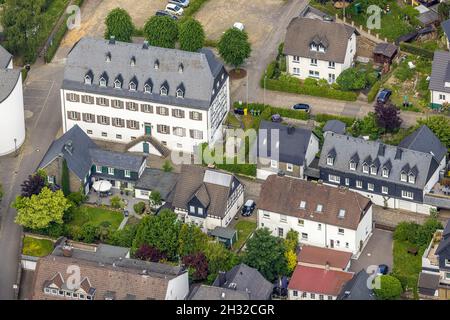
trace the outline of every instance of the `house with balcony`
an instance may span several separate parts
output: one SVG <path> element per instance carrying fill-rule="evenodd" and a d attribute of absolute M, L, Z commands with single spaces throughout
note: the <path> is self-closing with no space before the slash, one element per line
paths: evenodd
<path fill-rule="evenodd" d="M 46 172 L 49 183 L 61 185 L 63 167 L 65 162 L 69 172 L 69 180 L 70 190 L 73 192 L 81 191 L 87 194 L 95 181 L 100 180 L 106 180 L 110 182 L 113 188 L 119 189 L 122 188 L 132 190 L 146 168 L 146 156 L 138 155 L 127 153 L 114 152 L 102 149 L 94 143 L 91 139 L 79 126 L 75 125 L 62 136 L 53 142 L 48 149 L 38 167 Z"/>
<path fill-rule="evenodd" d="M 267 121 L 261 121 L 258 136 L 258 145 L 257 178 L 264 180 L 270 175 L 281 173 L 295 178 L 306 179 L 305 170 L 310 166 L 319 150 L 319 139 L 310 129 L 300 128 Z"/>
<path fill-rule="evenodd" d="M 358 256 L 366 244 L 372 233 L 373 224 L 372 209 L 372 202 L 367 198 L 357 193 L 344 188 L 336 188 L 323 184 L 284 176 L 270 175 L 262 185 L 258 206 L 257 219 L 258 228 L 267 228 L 275 236 L 285 238 L 288 231 L 292 229 L 298 232 L 300 245 L 308 245 L 348 252 L 354 257 Z"/>
<path fill-rule="evenodd" d="M 167 150 L 192 153 L 203 143 L 212 143 L 222 136 L 222 123 L 230 107 L 229 80 L 226 70 L 209 49 L 201 49 L 198 53 L 150 46 L 146 41 L 142 44 L 121 42 L 114 39 L 107 40 L 85 37 L 76 43 L 68 54 L 61 91 L 61 100 L 63 133 L 77 125 L 93 139 L 125 144 L 128 151 L 167 156 Z"/>
<path fill-rule="evenodd" d="M 295 17 L 288 26 L 285 39 L 283 52 L 286 57 L 287 71 L 290 75 L 294 76 L 300 79 L 312 78 L 317 79 L 325 79 L 330 83 L 334 83 L 342 71 L 352 67 L 356 53 L 356 49 L 357 33 L 356 29 L 350 26 L 332 21 L 327 21 L 320 19 L 300 17 Z"/>
<path fill-rule="evenodd" d="M 447 150 L 439 140 L 428 127 L 422 126 L 400 142 L 398 146 L 387 145 L 379 141 L 371 141 L 331 132 L 326 134 L 319 162 L 320 178 L 326 184 L 338 187 L 346 187 L 367 197 L 376 205 L 426 214 L 430 214 L 430 209 L 439 207 L 428 200 L 432 189 L 440 179 L 441 172 L 445 166 Z"/>
<path fill-rule="evenodd" d="M 446 300 L 450 299 L 450 222 L 448 222 L 443 230 L 437 230 L 434 235 L 428 247 L 425 251 L 422 257 L 422 271 L 419 276 L 418 287 L 419 295 L 421 299 L 435 299 Z"/>
<path fill-rule="evenodd" d="M 186 223 L 193 223 L 198 226 L 204 231 L 213 230 L 217 227 L 227 227 L 238 212 L 239 208 L 244 204 L 244 185 L 232 174 L 198 166 L 190 165 L 182 165 L 181 170 L 173 194 L 172 207 L 182 221 Z"/>

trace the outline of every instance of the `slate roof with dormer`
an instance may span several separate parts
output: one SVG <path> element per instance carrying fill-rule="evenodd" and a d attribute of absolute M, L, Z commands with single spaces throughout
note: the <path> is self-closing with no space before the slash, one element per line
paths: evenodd
<path fill-rule="evenodd" d="M 445 83 L 448 82 L 450 83 L 450 53 L 447 51 L 435 51 L 432 66 L 432 70 L 429 83 L 429 89 L 435 91 L 450 93 L 450 86 L 445 87 Z"/>
<path fill-rule="evenodd" d="M 344 24 L 316 19 L 312 19 L 300 17 L 296 17 L 288 24 L 284 45 L 284 54 L 289 55 L 298 56 L 306 58 L 312 58 L 339 63 L 344 63 L 349 39 L 353 34 L 358 32 L 354 28 Z M 311 51 L 309 46 L 312 42 L 323 45 L 326 49 L 325 52 Z"/>
<path fill-rule="evenodd" d="M 423 189 L 426 184 L 439 165 L 433 154 L 385 144 L 379 141 L 372 141 L 354 137 L 332 133 L 326 135 L 319 162 L 320 169 L 328 169 L 343 173 L 357 174 L 361 176 L 367 176 L 382 181 L 388 181 L 396 184 Z M 377 175 L 370 175 L 362 171 L 364 161 L 369 166 L 374 163 L 377 167 Z M 415 184 L 400 181 L 401 172 L 408 174 L 415 173 Z M 357 157 L 359 160 L 355 171 L 350 170 L 349 164 L 351 159 Z M 389 173 L 388 177 L 382 177 L 382 171 L 383 166 L 389 169 Z M 327 158 L 330 154 L 334 159 L 333 166 L 327 165 Z"/>
<path fill-rule="evenodd" d="M 436 161 L 440 163 L 447 153 L 447 149 L 430 129 L 425 125 L 423 125 L 420 127 L 411 134 L 403 139 L 399 144 L 400 147 L 422 152 L 432 154 L 436 160 Z"/>
<path fill-rule="evenodd" d="M 79 91 L 167 104 L 207 110 L 219 91 L 214 89 L 219 81 L 219 87 L 227 80 L 228 76 L 223 64 L 218 61 L 209 49 L 202 49 L 198 52 L 189 52 L 180 50 L 155 47 L 144 44 L 129 43 L 85 37 L 81 39 L 71 50 L 68 56 L 64 74 L 63 89 Z M 86 75 L 92 75 L 92 84 L 85 84 L 84 80 Z M 128 90 L 128 85 L 132 80 L 137 87 L 135 91 Z M 152 93 L 144 93 L 144 87 L 148 83 L 152 88 Z M 99 86 L 99 82 L 102 75 L 107 83 L 106 87 Z M 168 95 L 160 95 L 160 89 L 163 85 L 168 91 Z M 176 95 L 177 88 L 183 90 L 183 97 L 179 99 Z M 116 80 L 121 82 L 120 89 L 113 88 Z"/>

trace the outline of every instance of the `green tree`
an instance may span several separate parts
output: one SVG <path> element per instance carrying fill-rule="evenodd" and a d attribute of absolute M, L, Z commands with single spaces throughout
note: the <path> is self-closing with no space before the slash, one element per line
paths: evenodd
<path fill-rule="evenodd" d="M 179 39 L 180 49 L 187 51 L 196 52 L 204 46 L 205 38 L 205 33 L 203 28 L 200 22 L 192 18 L 188 18 L 182 22 L 179 26 Z"/>
<path fill-rule="evenodd" d="M 379 282 L 380 287 L 375 286 L 373 290 L 377 298 L 381 300 L 394 300 L 399 299 L 403 291 L 401 283 L 396 277 L 389 275 L 381 275 L 379 279 L 375 279 L 375 283 Z"/>
<path fill-rule="evenodd" d="M 291 229 L 287 232 L 285 241 L 286 249 L 289 250 L 293 251 L 295 253 L 299 244 L 299 233 L 296 231 L 292 229 Z"/>
<path fill-rule="evenodd" d="M 267 280 L 272 281 L 274 280 L 279 276 L 287 273 L 287 263 L 285 255 L 286 250 L 283 239 L 272 236 L 270 231 L 266 228 L 256 230 L 252 237 L 247 241 L 245 254 L 244 255 L 243 262 L 252 267 L 256 268 Z"/>
<path fill-rule="evenodd" d="M 181 227 L 181 223 L 177 218 L 177 216 L 172 210 L 164 209 L 157 215 L 144 217 L 141 221 L 138 227 L 135 238 L 133 242 L 132 251 L 134 252 L 143 245 L 145 244 L 156 248 L 167 255 L 170 260 L 175 260 L 177 256 L 178 244 L 178 239 Z"/>
<path fill-rule="evenodd" d="M 297 256 L 294 251 L 290 250 L 288 250 L 285 252 L 285 256 L 287 263 L 287 269 L 289 274 L 291 274 L 294 270 L 297 265 Z"/>
<path fill-rule="evenodd" d="M 377 119 L 374 113 L 370 112 L 369 114 L 362 119 L 359 119 L 354 122 L 352 126 L 348 131 L 354 136 L 367 135 L 372 140 L 378 139 L 383 132 L 383 129 L 378 126 Z"/>
<path fill-rule="evenodd" d="M 115 8 L 109 12 L 105 20 L 106 27 L 105 36 L 106 39 L 110 39 L 111 36 L 114 36 L 116 40 L 121 41 L 127 42 L 131 42 L 133 33 L 134 33 L 135 27 L 130 16 L 127 11 L 121 8 Z"/>
<path fill-rule="evenodd" d="M 336 83 L 344 90 L 359 90 L 365 88 L 366 84 L 367 84 L 366 80 L 366 76 L 364 72 L 360 72 L 360 71 L 354 68 L 350 68 L 345 70 L 340 74 L 336 80 Z"/>
<path fill-rule="evenodd" d="M 150 205 L 153 207 L 159 207 L 162 203 L 162 198 L 160 192 L 157 190 L 153 190 L 150 195 L 149 197 Z"/>
<path fill-rule="evenodd" d="M 182 257 L 200 252 L 204 249 L 208 241 L 208 237 L 200 228 L 193 224 L 182 224 L 179 236 L 179 241 L 178 254 Z"/>
<path fill-rule="evenodd" d="M 163 163 L 163 167 L 162 167 L 164 172 L 171 172 L 173 169 L 169 160 L 165 160 L 164 165 Z"/>
<path fill-rule="evenodd" d="M 446 2 L 441 2 L 438 6 L 438 13 L 442 21 L 449 19 L 450 15 L 450 4 Z"/>
<path fill-rule="evenodd" d="M 17 211 L 16 223 L 31 229 L 37 229 L 46 228 L 50 223 L 54 222 L 59 224 L 63 224 L 63 216 L 65 211 L 70 208 L 70 203 L 64 196 L 63 192 L 60 190 L 53 192 L 45 186 L 38 195 L 32 195 L 30 198 L 18 196 L 12 205 Z"/>
<path fill-rule="evenodd" d="M 207 243 L 204 249 L 204 253 L 207 259 L 208 263 L 208 268 L 209 274 L 208 279 L 208 283 L 212 283 L 216 278 L 220 270 L 221 271 L 228 271 L 236 265 L 240 263 L 239 256 L 233 252 L 229 250 L 221 243 L 212 241 Z"/>
<path fill-rule="evenodd" d="M 38 34 L 43 24 L 43 17 L 42 8 L 45 0 L 6 0 L 1 16 L 1 24 L 4 29 L 5 40 L 5 45 L 8 50 L 15 55 L 20 55 L 24 56 L 26 62 L 33 62 L 37 55 L 38 39 Z"/>
<path fill-rule="evenodd" d="M 428 126 L 431 131 L 435 134 L 447 149 L 450 149 L 450 119 L 445 116 L 431 116 L 425 119 L 419 119 L 418 122 L 419 125 L 424 125 Z"/>
<path fill-rule="evenodd" d="M 134 238 L 135 238 L 137 230 L 138 225 L 136 224 L 130 224 L 132 225 L 127 225 L 121 230 L 117 230 L 115 231 L 110 234 L 107 242 L 112 245 L 126 247 L 132 247 Z"/>
<path fill-rule="evenodd" d="M 245 31 L 241 31 L 236 28 L 230 28 L 224 33 L 219 41 L 218 45 L 219 53 L 225 62 L 232 65 L 236 68 L 243 64 L 244 61 L 250 56 L 251 50 L 251 46 L 248 40 L 248 36 Z"/>
<path fill-rule="evenodd" d="M 176 22 L 171 18 L 166 16 L 152 16 L 146 23 L 143 30 L 146 39 L 150 45 L 159 47 L 168 48 L 174 48 L 178 37 L 178 26 Z"/>
<path fill-rule="evenodd" d="M 64 159 L 62 165 L 61 185 L 61 188 L 63 192 L 66 197 L 71 193 L 70 188 L 70 182 L 69 171 L 66 159 Z"/>

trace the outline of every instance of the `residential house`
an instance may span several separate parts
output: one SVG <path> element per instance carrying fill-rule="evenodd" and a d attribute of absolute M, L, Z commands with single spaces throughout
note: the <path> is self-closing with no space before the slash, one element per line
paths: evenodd
<path fill-rule="evenodd" d="M 121 188 L 132 189 L 144 171 L 146 164 L 146 157 L 124 153 L 114 152 L 105 150 L 98 147 L 78 125 L 75 125 L 62 136 L 51 144 L 39 165 L 37 169 L 44 169 L 47 175 L 48 182 L 60 185 L 62 178 L 63 163 L 66 162 L 69 172 L 69 179 L 70 189 L 72 192 L 81 191 L 87 194 L 95 181 L 100 180 L 109 180 L 114 188 Z"/>
<path fill-rule="evenodd" d="M 332 249 L 313 246 L 307 245 L 302 245 L 297 258 L 298 262 L 298 265 L 320 268 L 339 271 L 348 271 L 350 267 L 351 263 L 352 253 Z"/>
<path fill-rule="evenodd" d="M 433 299 L 450 300 L 450 222 L 448 221 L 444 229 L 445 230 L 438 230 L 434 235 L 432 240 L 422 256 L 422 271 L 419 276 L 418 286 L 419 296 L 422 299 Z"/>
<path fill-rule="evenodd" d="M 213 230 L 216 226 L 227 227 L 237 213 L 239 208 L 243 205 L 244 199 L 244 185 L 232 174 L 193 165 L 182 165 L 180 174 L 174 190 L 172 205 L 181 220 L 186 223 L 193 223 L 205 230 Z"/>
<path fill-rule="evenodd" d="M 240 291 L 233 289 L 211 286 L 205 285 L 201 285 L 194 288 L 188 298 L 188 300 L 198 300 L 202 301 L 209 300 L 250 300 L 250 294 L 244 291 Z"/>
<path fill-rule="evenodd" d="M 259 228 L 268 228 L 274 236 L 285 237 L 288 231 L 292 229 L 299 233 L 299 242 L 303 244 L 334 249 L 351 253 L 355 256 L 359 255 L 372 233 L 372 226 L 373 222 L 371 201 L 362 195 L 344 188 L 336 188 L 318 183 L 274 175 L 270 175 L 261 187 L 257 220 Z"/>
<path fill-rule="evenodd" d="M 326 134 L 330 132 L 341 134 L 345 134 L 346 130 L 346 124 L 343 122 L 339 120 L 328 120 L 325 124 L 323 128 L 323 132 Z"/>
<path fill-rule="evenodd" d="M 352 279 L 354 273 L 304 266 L 301 265 L 296 267 L 288 285 L 288 300 L 336 300 L 339 294 L 346 283 Z"/>
<path fill-rule="evenodd" d="M 337 300 L 375 300 L 376 298 L 373 291 L 369 285 L 372 279 L 370 274 L 369 274 L 363 269 L 354 275 L 352 279 L 346 283 L 339 295 L 338 294 Z"/>
<path fill-rule="evenodd" d="M 248 295 L 250 300 L 270 300 L 272 295 L 273 285 L 263 277 L 259 271 L 250 267 L 243 263 L 241 263 L 227 272 L 220 272 L 213 284 L 213 286 L 227 289 L 231 289 Z"/>
<path fill-rule="evenodd" d="M 450 99 L 450 52 L 446 51 L 435 51 L 432 66 L 432 70 L 429 83 L 429 89 L 431 92 L 430 96 L 431 98 L 431 107 L 435 109 L 437 108 L 441 108 L 443 104 L 449 103 Z"/>
<path fill-rule="evenodd" d="M 324 183 L 335 186 L 346 187 L 367 197 L 376 205 L 427 214 L 434 206 L 423 199 L 439 180 L 439 172 L 445 167 L 446 149 L 439 140 L 428 127 L 422 126 L 413 133 L 405 138 L 398 146 L 391 146 L 378 141 L 372 141 L 334 133 L 326 134 L 319 162 L 320 178 Z"/>
<path fill-rule="evenodd" d="M 444 32 L 446 36 L 446 43 L 447 49 L 449 49 L 450 51 L 450 41 L 449 43 L 450 35 L 450 19 L 446 20 L 441 23 L 441 27 Z"/>
<path fill-rule="evenodd" d="M 287 72 L 292 75 L 301 79 L 311 78 L 316 79 L 325 79 L 330 83 L 334 83 L 342 71 L 352 67 L 356 52 L 357 31 L 348 25 L 334 22 L 300 17 L 295 17 L 288 26 L 285 39 L 283 52 L 286 56 Z"/>
<path fill-rule="evenodd" d="M 305 171 L 312 162 L 319 151 L 319 140 L 315 134 L 309 129 L 295 127 L 267 121 L 261 121 L 260 127 L 258 135 L 259 140 L 258 144 L 257 179 L 266 179 L 269 175 L 281 173 L 296 178 L 305 179 Z"/>
<path fill-rule="evenodd" d="M 123 254 L 123 250 L 108 250 L 108 254 L 90 250 L 76 249 L 66 242 L 62 242 L 57 246 L 52 254 L 38 260 L 34 277 L 32 295 L 32 300 L 184 300 L 189 292 L 189 285 L 188 272 L 181 267 L 132 259 Z M 78 282 L 74 271 L 79 270 L 79 277 Z"/>
<path fill-rule="evenodd" d="M 170 203 L 173 195 L 173 191 L 177 182 L 179 174 L 174 172 L 166 172 L 162 170 L 153 168 L 145 168 L 142 174 L 137 182 L 135 186 L 135 198 L 144 200 L 148 200 L 150 196 L 153 191 L 159 191 L 163 205 L 168 202 Z"/>
<path fill-rule="evenodd" d="M 75 44 L 68 54 L 61 91 L 61 99 L 63 123 L 63 132 L 67 131 L 76 124 L 92 138 L 126 144 L 129 151 L 166 155 L 166 149 L 192 153 L 204 142 L 212 143 L 222 136 L 221 124 L 230 107 L 229 80 L 226 70 L 209 49 L 203 49 L 198 52 L 193 52 L 149 46 L 147 42 L 140 44 L 98 39 L 85 37 Z"/>

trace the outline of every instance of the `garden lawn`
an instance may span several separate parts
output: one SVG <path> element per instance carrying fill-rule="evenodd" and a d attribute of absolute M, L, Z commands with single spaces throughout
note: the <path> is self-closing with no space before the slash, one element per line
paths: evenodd
<path fill-rule="evenodd" d="M 107 221 L 110 222 L 110 227 L 114 230 L 118 229 L 119 226 L 124 217 L 122 213 L 116 211 L 112 211 L 104 208 L 98 207 L 81 206 L 80 209 L 75 211 L 73 219 L 67 226 L 77 226 L 81 227 L 85 224 L 90 224 L 94 226 L 99 226 L 103 222 Z"/>
<path fill-rule="evenodd" d="M 237 230 L 238 234 L 238 241 L 234 244 L 233 245 L 233 249 L 236 251 L 240 249 L 244 244 L 247 240 L 251 233 L 255 230 L 257 226 L 255 222 L 243 220 L 242 220 L 238 222 L 234 228 Z"/>
<path fill-rule="evenodd" d="M 49 255 L 53 250 L 53 242 L 49 240 L 45 239 L 39 239 L 31 237 L 26 236 L 23 241 L 23 245 L 22 254 L 30 256 L 39 257 L 41 257 Z"/>
<path fill-rule="evenodd" d="M 422 263 L 421 259 L 424 252 L 423 248 L 419 249 L 419 251 L 416 256 L 408 253 L 408 248 L 417 246 L 405 241 L 394 240 L 393 253 L 393 272 L 398 275 L 405 278 L 407 283 L 408 287 L 413 289 L 414 294 L 416 295 L 418 278 L 420 271 L 421 273 Z"/>

